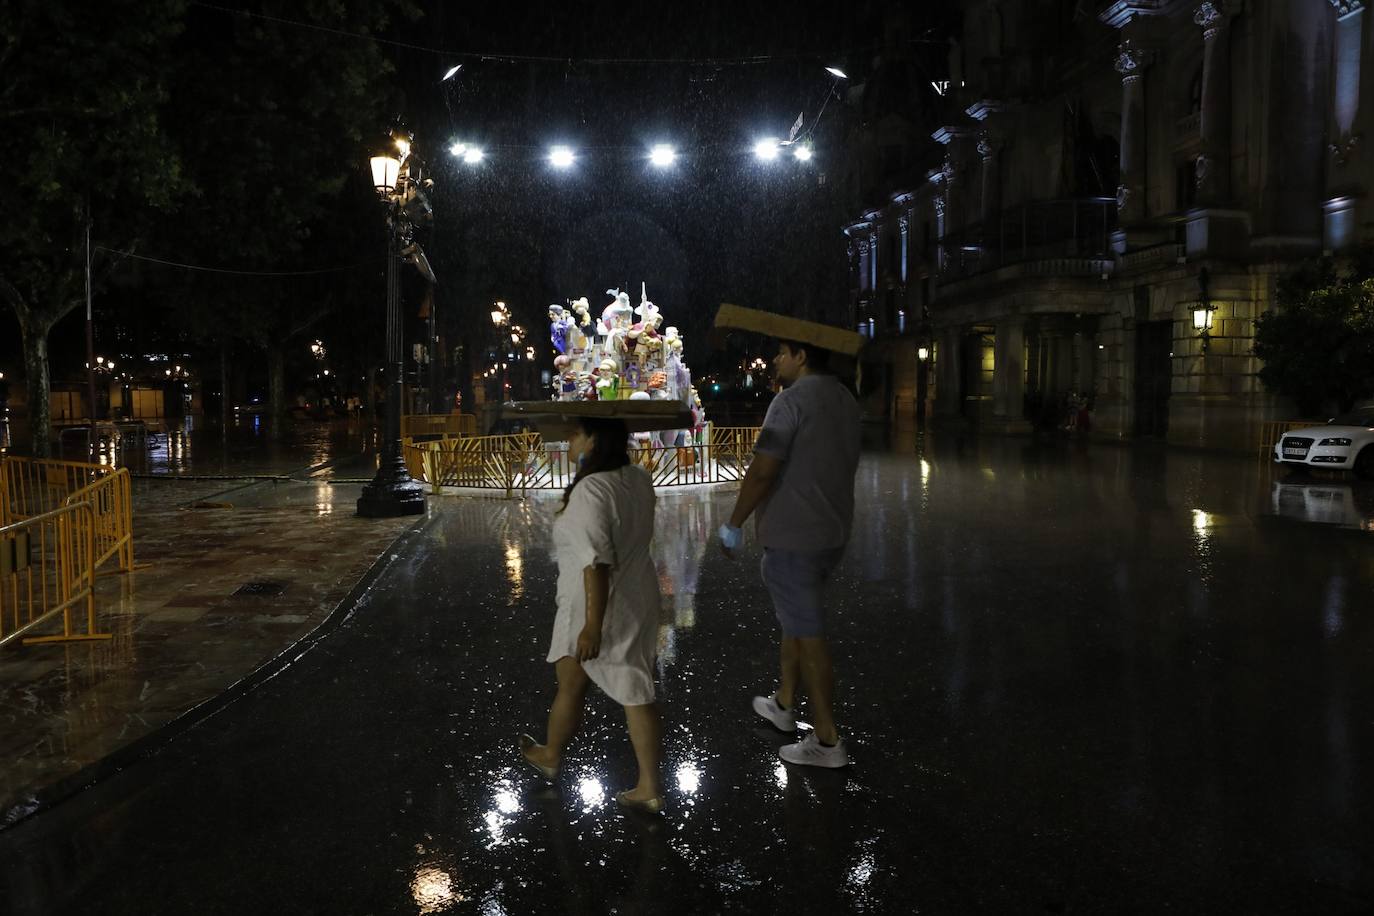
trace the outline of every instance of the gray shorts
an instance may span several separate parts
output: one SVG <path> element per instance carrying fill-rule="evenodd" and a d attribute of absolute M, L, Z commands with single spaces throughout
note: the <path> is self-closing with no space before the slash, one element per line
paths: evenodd
<path fill-rule="evenodd" d="M 795 638 L 811 638 L 824 636 L 824 588 L 843 555 L 843 548 L 812 552 L 803 552 L 765 548 L 761 565 L 762 578 L 769 592 L 784 636 Z"/>

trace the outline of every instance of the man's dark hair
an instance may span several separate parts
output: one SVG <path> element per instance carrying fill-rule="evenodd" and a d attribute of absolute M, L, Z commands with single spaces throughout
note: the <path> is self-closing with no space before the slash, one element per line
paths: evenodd
<path fill-rule="evenodd" d="M 830 365 L 831 352 L 814 344 L 788 340 L 780 340 L 779 344 L 786 347 L 794 355 L 802 352 L 806 353 L 806 365 L 811 371 L 821 373 L 831 372 Z"/>

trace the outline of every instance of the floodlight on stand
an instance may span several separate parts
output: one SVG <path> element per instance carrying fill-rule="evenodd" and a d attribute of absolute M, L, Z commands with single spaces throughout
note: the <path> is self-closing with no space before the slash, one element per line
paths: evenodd
<path fill-rule="evenodd" d="M 780 142 L 774 138 L 765 138 L 756 142 L 753 149 L 755 156 L 759 159 L 765 161 L 773 161 L 777 159 L 780 153 Z"/>
<path fill-rule="evenodd" d="M 831 66 L 826 66 L 826 71 L 838 79 L 843 79 L 847 80 L 848 78 L 847 74 L 839 68 Z"/>
<path fill-rule="evenodd" d="M 668 167 L 674 164 L 676 157 L 676 151 L 671 145 L 665 144 L 658 144 L 653 146 L 650 152 L 650 162 L 657 167 Z"/>
<path fill-rule="evenodd" d="M 550 164 L 557 168 L 567 168 L 572 166 L 575 159 L 575 155 L 573 151 L 569 146 L 559 145 L 551 148 L 548 159 Z"/>

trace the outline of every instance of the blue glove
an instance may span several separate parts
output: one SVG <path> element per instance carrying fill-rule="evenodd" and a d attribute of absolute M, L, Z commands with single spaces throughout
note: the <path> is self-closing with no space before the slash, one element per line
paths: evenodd
<path fill-rule="evenodd" d="M 743 534 L 740 528 L 731 526 L 728 523 L 721 526 L 718 533 L 724 548 L 731 550 L 737 549 L 742 545 L 743 539 Z"/>

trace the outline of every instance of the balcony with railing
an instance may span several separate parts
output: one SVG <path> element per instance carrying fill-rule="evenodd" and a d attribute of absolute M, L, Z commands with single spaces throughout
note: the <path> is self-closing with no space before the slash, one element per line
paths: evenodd
<path fill-rule="evenodd" d="M 1002 211 L 994 220 L 949 233 L 933 242 L 933 262 L 938 265 L 939 282 L 943 285 L 1018 266 L 1017 275 L 1086 276 L 1109 271 L 1112 263 L 1111 234 L 1116 229 L 1117 203 L 1110 197 L 1031 202 Z"/>

